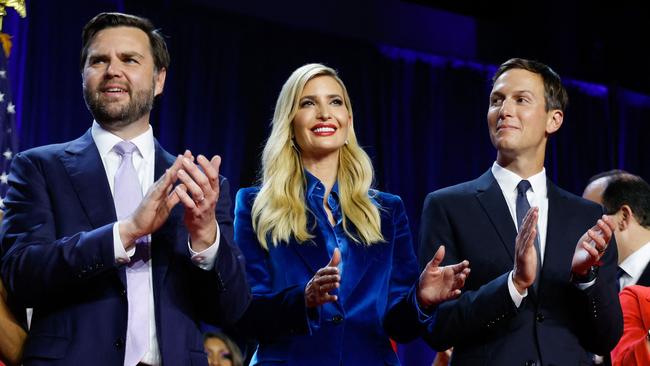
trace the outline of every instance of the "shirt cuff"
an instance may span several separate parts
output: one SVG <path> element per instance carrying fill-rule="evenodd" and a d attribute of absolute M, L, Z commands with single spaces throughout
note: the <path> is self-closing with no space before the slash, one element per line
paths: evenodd
<path fill-rule="evenodd" d="M 574 285 L 579 289 L 581 290 L 585 290 L 589 288 L 595 284 L 596 280 L 596 279 L 593 280 L 589 282 L 583 283 L 582 283 L 574 281 Z"/>
<path fill-rule="evenodd" d="M 191 246 L 190 240 L 188 237 L 188 248 L 191 255 L 191 259 L 194 264 L 198 267 L 204 270 L 208 271 L 213 269 L 220 241 L 220 230 L 218 222 L 217 223 L 216 238 L 214 243 L 206 249 L 200 252 L 195 252 Z"/>
<path fill-rule="evenodd" d="M 508 289 L 511 297 L 515 306 L 516 306 L 518 309 L 521 304 L 523 300 L 527 295 L 528 294 L 527 289 L 525 291 L 523 295 L 519 293 L 514 284 L 513 277 L 513 272 L 511 271 L 508 277 Z"/>
<path fill-rule="evenodd" d="M 135 246 L 127 252 L 124 248 L 119 232 L 119 221 L 113 225 L 113 238 L 115 263 L 120 264 L 130 263 L 130 257 L 134 255 L 135 251 Z"/>

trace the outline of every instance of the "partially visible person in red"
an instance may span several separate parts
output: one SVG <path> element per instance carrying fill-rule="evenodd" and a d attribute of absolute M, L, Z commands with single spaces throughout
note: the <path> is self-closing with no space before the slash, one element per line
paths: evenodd
<path fill-rule="evenodd" d="M 448 366 L 453 352 L 453 348 L 450 348 L 444 351 L 437 352 L 433 362 L 431 366 Z"/>
<path fill-rule="evenodd" d="M 619 342 L 611 353 L 612 363 L 615 366 L 640 365 L 650 365 L 650 340 L 649 336 L 650 322 L 650 287 L 635 285 L 625 287 L 619 295 L 623 313 L 624 323 L 624 332 Z"/>

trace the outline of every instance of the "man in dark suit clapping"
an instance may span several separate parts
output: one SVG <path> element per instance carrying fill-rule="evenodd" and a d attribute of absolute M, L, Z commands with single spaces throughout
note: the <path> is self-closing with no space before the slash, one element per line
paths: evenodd
<path fill-rule="evenodd" d="M 438 306 L 437 322 L 425 340 L 434 348 L 441 351 L 454 346 L 451 365 L 579 365 L 590 361 L 588 353 L 607 353 L 615 346 L 622 332 L 622 319 L 615 281 L 617 253 L 615 243 L 609 244 L 613 228 L 612 219 L 602 215 L 602 207 L 560 189 L 545 176 L 544 161 L 547 139 L 561 127 L 568 98 L 559 76 L 545 64 L 524 59 L 511 59 L 500 66 L 494 77 L 487 116 L 490 138 L 497 151 L 497 158 L 491 169 L 475 180 L 432 192 L 425 200 L 421 222 L 419 252 L 422 263 L 443 243 L 448 251 L 444 262 L 454 263 L 463 258 L 473 264 L 461 297 Z"/>

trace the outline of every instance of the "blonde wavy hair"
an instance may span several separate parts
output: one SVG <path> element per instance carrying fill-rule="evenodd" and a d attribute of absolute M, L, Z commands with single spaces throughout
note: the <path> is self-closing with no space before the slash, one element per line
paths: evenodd
<path fill-rule="evenodd" d="M 305 193 L 306 179 L 299 150 L 293 143 L 293 121 L 299 106 L 299 99 L 308 81 L 319 76 L 330 76 L 342 87 L 344 103 L 352 119 L 352 109 L 350 99 L 346 88 L 334 69 L 316 63 L 305 65 L 294 71 L 283 86 L 277 101 L 271 125 L 272 129 L 263 151 L 261 174 L 261 187 L 252 207 L 252 224 L 262 247 L 268 250 L 268 239 L 275 247 L 281 242 L 288 242 L 292 235 L 300 244 L 314 237 L 307 227 L 307 215 L 308 209 L 305 202 Z M 381 231 L 380 208 L 371 198 L 370 189 L 373 179 L 373 167 L 370 159 L 358 143 L 351 123 L 346 144 L 340 150 L 337 177 L 343 219 L 342 224 L 347 235 L 354 241 L 368 245 L 384 241 Z"/>

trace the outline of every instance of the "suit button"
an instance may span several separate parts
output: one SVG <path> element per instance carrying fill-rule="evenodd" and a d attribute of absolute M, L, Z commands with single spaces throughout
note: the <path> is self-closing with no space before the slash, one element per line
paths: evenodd
<path fill-rule="evenodd" d="M 543 322 L 545 318 L 543 314 L 542 313 L 538 313 L 536 316 L 537 321 L 541 323 L 542 322 Z"/>
<path fill-rule="evenodd" d="M 115 348 L 120 349 L 124 347 L 124 340 L 121 338 L 119 338 L 115 340 L 114 344 Z"/>
<path fill-rule="evenodd" d="M 339 324 L 343 321 L 343 317 L 342 316 L 337 314 L 338 315 L 335 315 L 332 319 L 333 323 L 335 324 Z"/>

